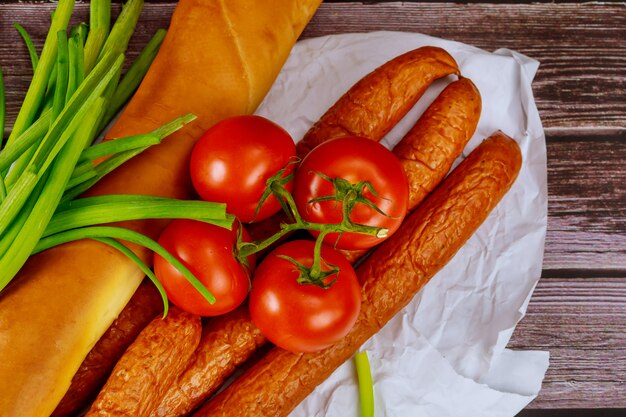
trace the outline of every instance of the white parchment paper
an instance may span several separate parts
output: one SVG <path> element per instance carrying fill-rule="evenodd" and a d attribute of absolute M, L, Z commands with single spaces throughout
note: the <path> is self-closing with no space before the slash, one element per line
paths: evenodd
<path fill-rule="evenodd" d="M 486 221 L 454 258 L 415 298 L 408 306 L 363 346 L 370 359 L 374 381 L 376 416 L 413 417 L 513 416 L 536 396 L 548 366 L 548 353 L 511 351 L 505 348 L 517 322 L 522 318 L 541 271 L 547 216 L 546 155 L 545 138 L 530 85 L 540 63 L 513 51 L 501 50 L 491 53 L 463 44 L 412 33 L 375 32 L 366 34 L 346 34 L 305 40 L 296 45 L 277 81 L 257 112 L 283 125 L 297 142 L 310 126 L 356 81 L 389 59 L 420 46 L 431 45 L 444 48 L 457 60 L 463 74 L 477 85 L 483 100 L 483 109 L 477 131 L 465 150 L 465 156 L 485 138 L 498 129 L 515 138 L 521 146 L 524 162 L 517 182 Z M 358 390 L 353 364 L 350 360 L 340 368 L 292 413 L 293 417 L 358 416 Z M 432 84 L 417 106 L 383 139 L 386 146 L 393 147 L 453 77 Z"/>

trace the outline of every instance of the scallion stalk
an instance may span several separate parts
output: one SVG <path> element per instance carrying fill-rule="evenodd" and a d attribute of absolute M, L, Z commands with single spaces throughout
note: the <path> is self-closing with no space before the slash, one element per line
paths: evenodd
<path fill-rule="evenodd" d="M 178 218 L 193 219 L 221 226 L 227 228 L 232 225 L 233 218 L 226 215 L 225 204 L 191 200 L 189 201 L 166 198 L 157 200 L 141 195 L 136 195 L 131 198 L 117 199 L 112 194 L 102 197 L 90 197 L 77 200 L 88 200 L 79 206 L 65 205 L 65 209 L 54 214 L 41 237 L 45 237 L 68 230 L 81 227 L 122 221 L 148 219 L 171 219 Z"/>
<path fill-rule="evenodd" d="M 142 234 L 122 228 L 107 226 L 94 226 L 75 229 L 53 235 L 40 240 L 34 249 L 33 254 L 58 245 L 69 242 L 82 239 L 91 239 L 104 237 L 118 239 L 134 243 L 149 249 L 161 256 L 175 268 L 182 273 L 194 288 L 211 304 L 215 304 L 215 298 L 207 289 L 181 262 L 155 241 Z"/>
<path fill-rule="evenodd" d="M 106 118 L 107 120 L 117 113 L 130 97 L 137 88 L 144 77 L 157 54 L 161 44 L 166 34 L 166 30 L 159 29 L 140 53 L 122 79 L 112 98 L 110 106 Z"/>
<path fill-rule="evenodd" d="M 148 146 L 115 153 L 102 162 L 95 166 L 96 176 L 68 189 L 63 197 L 62 202 L 67 202 L 79 196 L 90 188 L 102 178 L 110 172 L 135 156 L 146 150 Z M 191 121 L 195 120 L 196 116 L 192 114 L 188 114 L 172 121 L 156 129 L 148 134 L 161 140 L 178 130 Z M 111 150 L 115 151 L 116 143 L 119 139 L 110 141 Z M 101 145 L 93 145 L 95 147 Z"/>
<path fill-rule="evenodd" d="M 56 60 L 57 48 L 57 32 L 66 30 L 70 19 L 74 4 L 74 0 L 59 0 L 51 25 L 40 56 L 38 64 L 20 110 L 17 116 L 10 136 L 7 143 L 10 143 L 25 131 L 33 122 L 39 110 L 44 97 L 50 74 Z"/>
<path fill-rule="evenodd" d="M 92 161 L 102 157 L 112 155 L 130 150 L 152 146 L 160 143 L 163 138 L 150 133 L 139 135 L 105 141 L 91 146 L 84 150 L 80 157 L 80 161 Z"/>
<path fill-rule="evenodd" d="M 144 2 L 143 0 L 128 0 L 123 6 L 121 11 L 114 24 L 109 35 L 98 56 L 98 60 L 102 59 L 105 55 L 111 51 L 115 51 L 117 53 L 125 53 L 130 39 L 133 33 L 143 6 Z"/>
<path fill-rule="evenodd" d="M 21 36 L 27 48 L 30 58 L 33 71 L 35 71 L 38 63 L 39 58 L 34 45 L 30 36 L 26 30 L 19 23 L 15 22 L 14 25 L 15 28 Z"/>
<path fill-rule="evenodd" d="M 105 237 L 93 238 L 118 250 L 136 264 L 153 283 L 161 296 L 164 307 L 163 318 L 165 318 L 169 309 L 169 305 L 167 295 L 161 283 L 151 269 L 130 249 L 121 243 L 114 239 Z"/>
<path fill-rule="evenodd" d="M 0 154 L 0 178 L 5 171 L 6 172 L 12 163 L 16 161 L 23 153 L 35 143 L 41 140 L 45 135 L 48 130 L 52 117 L 52 110 L 48 109 L 15 141 L 4 148 Z"/>
<path fill-rule="evenodd" d="M 53 120 L 57 117 L 65 106 L 68 83 L 69 71 L 69 56 L 67 36 L 65 31 L 60 31 L 56 34 L 58 35 L 57 74 L 53 104 Z"/>
<path fill-rule="evenodd" d="M 3 146 L 4 133 L 6 114 L 6 106 L 5 89 L 3 73 L 2 67 L 0 67 L 0 150 L 2 150 Z"/>
<path fill-rule="evenodd" d="M 370 368 L 368 357 L 366 351 L 361 351 L 354 356 L 354 360 L 357 372 L 359 387 L 361 417 L 374 417 L 374 402 L 373 385 Z"/>
<path fill-rule="evenodd" d="M 0 233 L 5 230 L 24 204 L 30 193 L 25 187 L 27 184 L 31 192 L 37 181 L 48 168 L 52 164 L 57 160 L 57 156 L 62 150 L 65 145 L 83 123 L 83 119 L 89 119 L 91 108 L 94 102 L 99 101 L 104 107 L 104 100 L 99 98 L 113 75 L 122 65 L 123 57 L 119 56 L 101 79 L 97 80 L 100 71 L 93 71 L 92 76 L 98 82 L 94 87 L 87 91 L 83 89 L 87 84 L 87 80 L 71 99 L 51 128 L 37 150 L 25 172 L 19 178 L 16 184 L 24 185 L 9 191 L 7 199 L 0 204 Z M 34 182 L 24 176 L 34 174 L 38 177 Z M 80 103 L 83 107 L 79 107 L 78 101 L 84 95 L 88 96 Z M 77 108 L 76 114 L 70 113 L 67 109 Z M 83 141 L 84 145 L 90 143 L 93 137 Z M 64 119 L 69 119 L 68 125 L 61 124 Z M 73 161 L 72 166 L 72 173 L 77 161 Z M 63 188 L 66 189 L 67 179 L 63 184 Z"/>
<path fill-rule="evenodd" d="M 5 253 L 0 258 L 0 292 L 10 282 L 24 264 L 33 251 L 60 201 L 67 182 L 80 155 L 85 146 L 85 143 L 91 141 L 95 132 L 96 122 L 104 111 L 104 99 L 98 99 L 91 105 L 84 122 L 72 137 L 65 145 L 46 174 L 47 178 L 41 192 L 28 217 L 15 237 L 15 241 L 20 244 L 11 244 Z"/>
<path fill-rule="evenodd" d="M 49 156 L 63 132 L 79 110 L 89 100 L 93 102 L 102 92 L 109 82 L 111 78 L 121 66 L 123 61 L 123 55 L 108 54 L 94 69 L 81 85 L 53 123 L 29 163 L 34 164 L 39 167 Z M 6 185 L 10 187 L 21 173 L 18 166 L 14 166 L 10 172 L 6 179 Z"/>
<path fill-rule="evenodd" d="M 111 0 L 92 0 L 90 4 L 90 18 L 89 31 L 85 45 L 85 74 L 90 73 L 96 63 L 97 59 L 109 33 L 110 27 L 110 22 Z"/>

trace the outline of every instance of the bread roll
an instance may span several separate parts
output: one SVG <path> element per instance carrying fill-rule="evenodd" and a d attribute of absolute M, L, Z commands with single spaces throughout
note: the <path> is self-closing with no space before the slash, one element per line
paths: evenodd
<path fill-rule="evenodd" d="M 187 198 L 191 188 L 186 166 L 190 150 L 197 137 L 214 123 L 228 116 L 253 112 L 269 89 L 299 35 L 319 4 L 321 0 L 275 0 L 268 2 L 241 0 L 218 1 L 206 0 L 181 0 L 175 10 L 169 31 L 151 68 L 131 102 L 107 137 L 112 138 L 147 132 L 178 116 L 191 112 L 199 116 L 197 121 L 118 169 L 100 182 L 89 194 L 137 193 Z M 141 282 L 143 275 L 135 265 L 115 250 L 95 241 L 80 241 L 49 250 L 31 258 L 0 299 L 0 415 L 4 417 L 49 416 L 68 389 L 72 377 L 87 354 L 117 316 Z M 122 225 L 155 237 L 163 226 L 163 222 L 141 221 Z M 135 248 L 140 256 L 149 261 L 150 253 Z"/>

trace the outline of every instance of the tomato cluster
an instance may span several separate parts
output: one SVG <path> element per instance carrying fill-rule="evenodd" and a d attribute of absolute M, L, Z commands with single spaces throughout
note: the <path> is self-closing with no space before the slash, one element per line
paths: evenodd
<path fill-rule="evenodd" d="M 155 272 L 172 302 L 181 308 L 198 315 L 209 316 L 223 314 L 239 306 L 249 294 L 249 306 L 252 319 L 270 341 L 286 349 L 299 352 L 320 350 L 336 342 L 348 333 L 356 320 L 360 307 L 360 290 L 354 269 L 338 249 L 367 249 L 377 244 L 397 230 L 407 211 L 408 185 L 401 164 L 390 151 L 374 141 L 358 137 L 345 137 L 331 140 L 315 148 L 301 162 L 296 159 L 294 142 L 286 131 L 274 123 L 259 116 L 239 116 L 219 122 L 202 136 L 191 153 L 190 172 L 193 184 L 202 199 L 225 203 L 228 212 L 237 217 L 231 230 L 191 220 L 174 220 L 162 233 L 159 242 L 185 265 L 218 300 L 211 304 L 174 268 L 161 257 L 155 255 Z M 264 241 L 251 242 L 243 224 L 263 220 L 277 213 L 283 207 L 291 221 L 286 221 L 276 235 Z M 315 240 L 288 241 L 274 249 L 256 266 L 255 254 L 291 231 L 299 229 L 309 230 Z"/>

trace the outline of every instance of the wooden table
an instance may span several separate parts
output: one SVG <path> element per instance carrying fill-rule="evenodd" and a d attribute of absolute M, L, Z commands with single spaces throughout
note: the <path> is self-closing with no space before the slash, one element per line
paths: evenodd
<path fill-rule="evenodd" d="M 303 34 L 303 38 L 336 33 L 392 30 L 417 32 L 467 43 L 489 50 L 505 47 L 519 51 L 542 62 L 532 87 L 547 136 L 549 209 L 548 228 L 542 277 L 532 298 L 526 316 L 518 326 L 510 343 L 510 348 L 547 350 L 551 353 L 550 367 L 539 395 L 520 416 L 560 415 L 589 416 L 626 415 L 626 163 L 626 5 L 622 3 L 548 3 L 514 4 L 508 1 L 484 3 L 360 2 L 332 1 L 323 4 Z M 0 62 L 5 72 L 9 126 L 13 121 L 30 76 L 28 56 L 10 22 L 23 22 L 39 47 L 44 38 L 52 5 L 1 1 L 0 6 Z M 133 56 L 157 27 L 165 27 L 175 4 L 165 2 L 146 3 L 139 29 L 130 47 Z M 88 4 L 77 4 L 76 15 L 84 21 L 87 15 Z M 566 409 L 570 411 L 548 412 L 556 409 Z"/>

